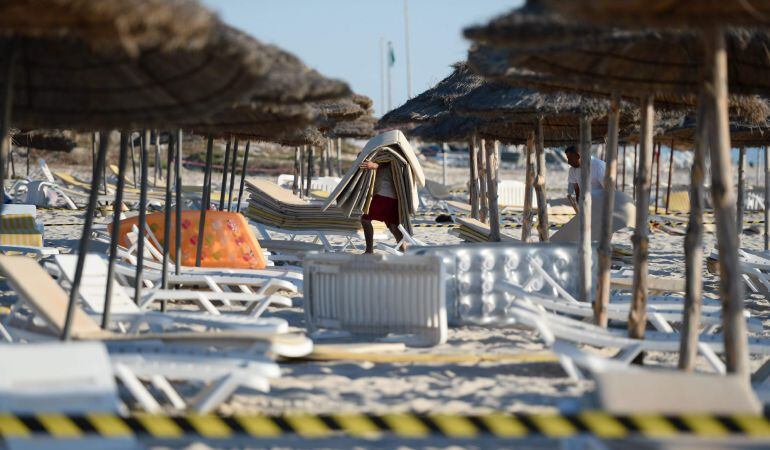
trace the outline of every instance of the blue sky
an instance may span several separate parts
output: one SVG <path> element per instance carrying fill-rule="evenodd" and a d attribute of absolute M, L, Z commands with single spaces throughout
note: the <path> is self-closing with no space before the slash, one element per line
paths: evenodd
<path fill-rule="evenodd" d="M 307 64 L 325 75 L 346 80 L 356 92 L 373 98 L 377 115 L 381 114 L 380 63 L 380 37 L 393 43 L 396 61 L 392 69 L 392 104 L 395 108 L 407 99 L 406 63 L 405 54 L 403 0 L 202 0 L 210 7 L 218 12 L 225 21 L 248 32 L 262 41 L 276 44 L 300 57 Z M 413 96 L 422 92 L 450 73 L 450 64 L 466 58 L 468 43 L 461 35 L 462 27 L 487 20 L 522 4 L 522 0 L 409 0 L 410 40 Z"/>

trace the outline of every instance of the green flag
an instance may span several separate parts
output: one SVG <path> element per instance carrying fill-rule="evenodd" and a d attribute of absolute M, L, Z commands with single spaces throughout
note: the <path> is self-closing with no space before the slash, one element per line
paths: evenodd
<path fill-rule="evenodd" d="M 395 55 L 394 50 L 392 44 L 392 42 L 388 42 L 388 61 L 389 67 L 393 67 L 395 63 Z"/>

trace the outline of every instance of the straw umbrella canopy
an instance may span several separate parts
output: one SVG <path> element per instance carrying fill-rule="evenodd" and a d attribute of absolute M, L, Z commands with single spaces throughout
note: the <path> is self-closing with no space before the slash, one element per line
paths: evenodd
<path fill-rule="evenodd" d="M 27 131 L 19 131 L 12 134 L 12 143 L 17 146 L 49 151 L 64 152 L 69 152 L 75 148 L 76 144 L 71 131 L 63 130 L 31 130 Z"/>
<path fill-rule="evenodd" d="M 371 115 L 366 115 L 351 121 L 342 121 L 335 123 L 333 127 L 327 133 L 330 138 L 368 139 L 376 135 L 375 126 L 378 120 Z"/>
<path fill-rule="evenodd" d="M 680 27 L 693 26 L 698 27 L 727 24 L 752 26 L 770 23 L 770 2 L 763 0 L 724 1 L 718 0 L 625 0 L 621 2 L 612 0 L 543 0 L 543 3 L 567 17 L 579 20 L 601 24 L 640 27 L 650 26 L 659 27 Z"/>

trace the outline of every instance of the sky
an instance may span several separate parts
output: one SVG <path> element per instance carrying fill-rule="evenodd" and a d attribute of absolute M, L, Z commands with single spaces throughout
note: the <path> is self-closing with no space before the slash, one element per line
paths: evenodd
<path fill-rule="evenodd" d="M 383 103 L 381 94 L 380 41 L 392 42 L 396 61 L 391 70 L 391 104 L 394 109 L 408 99 L 406 67 L 403 0 L 203 0 L 204 4 L 217 11 L 224 21 L 249 33 L 261 41 L 274 44 L 297 55 L 309 66 L 330 77 L 346 80 L 355 92 L 369 96 L 374 102 L 376 115 L 382 115 Z M 466 59 L 469 44 L 462 36 L 462 28 L 474 24 L 481 23 L 521 5 L 524 0 L 408 0 L 412 85 L 412 97 L 429 88 L 450 73 L 452 63 Z"/>

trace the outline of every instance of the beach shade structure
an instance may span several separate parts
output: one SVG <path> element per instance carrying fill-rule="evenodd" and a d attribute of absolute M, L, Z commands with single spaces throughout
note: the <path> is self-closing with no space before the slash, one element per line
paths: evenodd
<path fill-rule="evenodd" d="M 765 25 L 766 19 L 760 15 L 744 14 L 731 24 L 729 15 L 721 15 L 719 9 L 693 2 L 679 9 L 677 28 L 690 27 L 690 31 L 672 30 L 670 20 L 652 14 L 649 3 L 631 2 L 624 5 L 634 18 L 625 13 L 612 22 L 631 27 L 656 26 L 656 30 L 642 29 L 638 31 L 628 29 L 610 33 L 601 39 L 592 38 L 589 43 L 573 38 L 561 47 L 538 49 L 537 55 L 514 59 L 517 63 L 534 70 L 550 72 L 585 84 L 586 88 L 618 90 L 645 98 L 643 118 L 652 116 L 652 94 L 658 92 L 680 93 L 700 96 L 697 116 L 699 143 L 709 142 L 712 167 L 712 196 L 714 200 L 720 263 L 720 291 L 724 304 L 724 323 L 727 366 L 729 372 L 748 373 L 745 320 L 743 313 L 742 283 L 739 278 L 738 255 L 738 238 L 735 219 L 735 198 L 732 185 L 727 99 L 729 87 L 733 93 L 750 94 L 763 94 L 768 91 L 766 71 L 770 64 L 766 54 L 767 32 L 761 29 L 726 28 L 735 25 Z M 685 248 L 689 274 L 695 273 L 693 278 L 688 277 L 687 306 L 680 365 L 691 370 L 698 330 L 697 319 L 701 288 L 700 271 L 701 264 L 702 208 L 699 195 L 692 195 L 691 228 Z M 644 294 L 635 290 L 635 306 L 629 326 L 633 334 L 643 334 L 644 320 Z M 692 188 L 699 193 L 702 189 L 703 149 L 696 144 Z M 568 12 L 592 2 L 563 2 L 551 0 L 547 4 Z M 578 61 L 590 54 L 592 69 Z M 602 22 L 601 16 L 584 18 L 586 22 Z M 652 147 L 651 139 L 644 139 L 642 148 Z M 623 57 L 633 53 L 633 58 Z M 575 50 L 568 55 L 568 48 Z"/>
<path fill-rule="evenodd" d="M 332 138 L 369 139 L 375 135 L 375 126 L 377 123 L 377 119 L 372 116 L 367 114 L 354 120 L 336 122 L 333 127 L 328 130 L 327 135 Z"/>
<path fill-rule="evenodd" d="M 4 112 L 0 120 L 0 141 L 4 142 L 9 123 L 21 128 L 51 127 L 94 130 L 116 128 L 122 129 L 146 126 L 167 126 L 191 117 L 207 115 L 245 96 L 254 79 L 268 70 L 264 58 L 223 27 L 214 14 L 193 1 L 166 2 L 157 0 L 95 2 L 42 0 L 37 2 L 7 1 L 0 5 L 4 34 L 0 41 L 0 83 L 5 87 L 0 95 Z M 73 309 L 77 298 L 84 260 L 88 250 L 92 222 L 107 149 L 108 139 L 102 138 L 99 144 L 75 277 L 62 339 L 69 337 Z M 0 152 L 0 172 L 3 168 L 7 148 Z M 146 181 L 143 185 L 143 208 L 146 201 Z"/>
<path fill-rule="evenodd" d="M 416 212 L 419 202 L 417 188 L 425 185 L 424 174 L 415 154 L 403 133 L 397 129 L 380 134 L 369 140 L 354 163 L 324 203 L 325 210 L 333 205 L 342 210 L 346 217 L 359 217 L 368 213 L 374 192 L 376 171 L 362 169 L 358 167 L 365 161 L 372 161 L 378 164 L 389 164 L 399 207 L 399 223 L 411 234 L 411 216 Z"/>
<path fill-rule="evenodd" d="M 76 147 L 76 143 L 74 139 L 74 135 L 71 131 L 63 130 L 53 130 L 39 129 L 35 130 L 21 131 L 13 133 L 11 138 L 13 145 L 47 151 L 64 152 L 70 152 Z"/>

